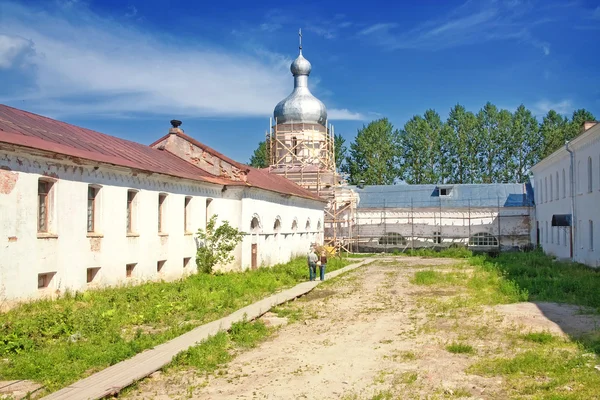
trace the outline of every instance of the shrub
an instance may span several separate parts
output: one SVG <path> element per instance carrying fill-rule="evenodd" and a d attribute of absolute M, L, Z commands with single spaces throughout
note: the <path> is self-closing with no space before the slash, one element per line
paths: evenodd
<path fill-rule="evenodd" d="M 232 253 L 235 248 L 243 239 L 244 233 L 230 225 L 228 221 L 224 221 L 220 226 L 216 227 L 217 215 L 213 215 L 207 223 L 206 230 L 199 229 L 197 234 L 202 243 L 197 252 L 196 261 L 199 272 L 212 273 L 213 269 L 216 265 L 231 262 L 234 257 Z"/>

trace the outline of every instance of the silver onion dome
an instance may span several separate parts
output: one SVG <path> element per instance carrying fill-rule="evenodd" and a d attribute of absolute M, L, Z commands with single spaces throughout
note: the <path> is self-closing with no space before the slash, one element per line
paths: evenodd
<path fill-rule="evenodd" d="M 282 101 L 278 103 L 274 110 L 274 115 L 277 124 L 294 123 L 317 123 L 325 127 L 327 119 L 327 113 L 325 105 L 318 99 L 312 95 L 308 88 L 308 77 L 311 71 L 311 65 L 309 61 L 302 56 L 302 47 L 300 44 L 300 54 L 291 64 L 290 69 L 294 77 L 294 89 L 292 93 Z"/>

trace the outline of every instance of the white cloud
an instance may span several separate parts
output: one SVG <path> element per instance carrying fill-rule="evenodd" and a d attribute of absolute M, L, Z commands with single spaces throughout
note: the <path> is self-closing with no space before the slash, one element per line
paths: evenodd
<path fill-rule="evenodd" d="M 262 50 L 247 52 L 236 52 L 211 44 L 202 43 L 200 37 L 192 44 L 181 38 L 155 35 L 135 29 L 133 24 L 120 25 L 117 21 L 99 16 L 71 1 L 69 12 L 34 10 L 9 2 L 0 6 L 0 33 L 13 32 L 26 39 L 0 39 L 0 66 L 14 66 L 15 54 L 35 45 L 35 53 L 29 57 L 35 68 L 34 80 L 13 95 L 0 97 L 0 102 L 8 103 L 25 100 L 37 111 L 58 117 L 79 114 L 98 115 L 131 115 L 135 113 L 146 113 L 188 116 L 216 116 L 220 117 L 257 116 L 269 116 L 275 104 L 290 93 L 293 83 L 285 57 Z M 355 114 L 348 112 L 339 115 L 355 119 Z"/>
<path fill-rule="evenodd" d="M 571 100 L 566 99 L 558 102 L 554 102 L 544 99 L 535 103 L 533 111 L 537 115 L 544 115 L 548 113 L 548 111 L 553 110 L 560 114 L 565 115 L 572 113 L 574 109 L 573 105 Z"/>
<path fill-rule="evenodd" d="M 353 112 L 347 109 L 329 109 L 328 112 L 328 118 L 331 120 L 363 120 L 366 118 L 361 113 Z"/>
<path fill-rule="evenodd" d="M 387 49 L 414 49 L 435 50 L 500 40 L 514 40 L 524 42 L 539 48 L 546 55 L 550 55 L 550 47 L 547 43 L 534 37 L 531 32 L 532 28 L 538 25 L 550 22 L 551 19 L 531 13 L 532 7 L 515 0 L 495 0 L 475 1 L 467 0 L 466 2 L 442 17 L 430 19 L 409 30 L 402 30 L 402 27 L 394 23 L 377 23 L 359 31 L 358 35 L 370 39 L 375 43 Z"/>
<path fill-rule="evenodd" d="M 7 69 L 23 63 L 23 58 L 34 52 L 32 42 L 21 37 L 5 35 L 0 33 L 0 69 Z"/>

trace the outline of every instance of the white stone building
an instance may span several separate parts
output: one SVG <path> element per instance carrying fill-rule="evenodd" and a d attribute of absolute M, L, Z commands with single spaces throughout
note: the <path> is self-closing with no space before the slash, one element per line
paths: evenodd
<path fill-rule="evenodd" d="M 248 234 L 235 252 L 235 261 L 225 269 L 245 269 L 285 262 L 297 255 L 305 254 L 311 243 L 322 241 L 325 201 L 286 179 L 236 162 L 184 134 L 175 124 L 168 134 L 149 147 L 5 106 L 0 105 L 0 300 L 20 300 L 73 290 L 147 280 L 174 279 L 195 271 L 196 233 L 214 213 Z"/>
<path fill-rule="evenodd" d="M 584 132 L 541 161 L 532 168 L 535 190 L 536 211 L 535 216 L 536 221 L 532 233 L 533 241 L 541 246 L 546 253 L 554 255 L 562 259 L 569 259 L 595 267 L 600 265 L 600 124 L 593 122 L 586 122 L 583 127 Z"/>

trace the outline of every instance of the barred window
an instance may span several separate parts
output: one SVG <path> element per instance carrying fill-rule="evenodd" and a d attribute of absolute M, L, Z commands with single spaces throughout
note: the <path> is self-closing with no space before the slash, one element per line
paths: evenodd
<path fill-rule="evenodd" d="M 88 188 L 87 212 L 87 232 L 95 232 L 95 228 L 96 198 L 98 193 L 98 189 L 90 185 Z"/>
<path fill-rule="evenodd" d="M 49 210 L 49 196 L 52 184 L 52 183 L 47 181 L 39 180 L 38 183 L 38 232 L 45 233 L 49 231 L 48 224 L 49 226 L 48 208 Z"/>
<path fill-rule="evenodd" d="M 192 198 L 191 196 L 186 196 L 184 202 L 184 232 L 191 232 L 190 227 L 189 218 L 190 220 L 190 205 Z"/>
<path fill-rule="evenodd" d="M 135 206 L 135 201 L 137 192 L 133 190 L 129 190 L 127 194 L 127 210 L 126 219 L 127 233 L 133 233 L 135 228 L 134 224 Z"/>
<path fill-rule="evenodd" d="M 158 203 L 158 231 L 159 233 L 163 233 L 165 229 L 164 218 L 165 201 L 168 195 L 164 194 L 159 194 Z"/>
<path fill-rule="evenodd" d="M 486 232 L 480 232 L 482 233 L 477 233 L 471 236 L 469 240 L 469 246 L 498 246 L 498 241 L 496 237 Z"/>

